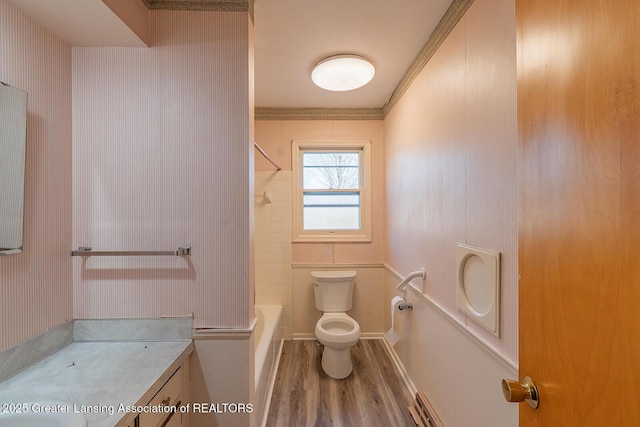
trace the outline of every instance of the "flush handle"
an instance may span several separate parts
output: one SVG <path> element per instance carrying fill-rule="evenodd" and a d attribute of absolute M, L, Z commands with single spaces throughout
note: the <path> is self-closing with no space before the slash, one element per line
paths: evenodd
<path fill-rule="evenodd" d="M 508 402 L 527 402 L 530 407 L 537 409 L 539 405 L 539 396 L 537 387 L 530 377 L 526 376 L 523 381 L 523 383 L 519 383 L 518 381 L 505 379 L 502 380 L 502 391 L 505 398 Z"/>

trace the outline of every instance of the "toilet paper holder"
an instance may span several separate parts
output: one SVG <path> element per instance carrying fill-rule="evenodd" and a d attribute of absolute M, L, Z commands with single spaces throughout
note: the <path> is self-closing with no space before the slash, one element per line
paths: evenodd
<path fill-rule="evenodd" d="M 400 304 L 397 306 L 398 310 L 402 311 L 407 310 L 413 310 L 413 304 L 409 302 L 406 302 L 406 299 L 405 302 Z"/>

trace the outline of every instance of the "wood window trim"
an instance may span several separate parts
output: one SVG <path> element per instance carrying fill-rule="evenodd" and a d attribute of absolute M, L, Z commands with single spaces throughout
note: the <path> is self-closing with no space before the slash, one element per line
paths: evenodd
<path fill-rule="evenodd" d="M 371 181 L 371 140 L 292 140 L 292 149 L 293 191 L 293 242 L 371 242 L 372 229 L 371 198 L 372 190 Z M 355 150 L 362 151 L 362 164 L 360 201 L 361 217 L 361 228 L 357 230 L 303 230 L 303 200 L 301 153 L 310 150 Z"/>

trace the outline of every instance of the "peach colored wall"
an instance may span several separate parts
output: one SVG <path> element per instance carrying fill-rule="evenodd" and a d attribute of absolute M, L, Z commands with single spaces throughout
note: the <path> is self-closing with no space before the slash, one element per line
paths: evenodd
<path fill-rule="evenodd" d="M 508 14 L 507 0 L 481 0 L 470 9 L 385 122 L 385 153 L 387 181 L 388 246 L 384 262 L 403 275 L 424 265 L 427 272 L 427 283 L 424 291 L 450 311 L 457 318 L 465 322 L 464 314 L 457 312 L 455 300 L 455 281 L 456 275 L 455 252 L 457 241 L 502 252 L 502 337 L 498 339 L 469 320 L 468 327 L 498 348 L 511 360 L 517 361 L 517 217 L 515 43 L 513 17 Z M 492 31 L 487 30 L 486 22 L 493 22 Z"/>
<path fill-rule="evenodd" d="M 351 270 L 356 271 L 352 300 L 352 308 L 347 313 L 358 322 L 363 337 L 371 336 L 380 337 L 381 333 L 385 331 L 385 318 L 383 314 L 388 308 L 384 298 L 384 269 L 382 265 L 361 265 L 353 264 L 339 265 L 306 265 L 293 267 L 293 330 L 295 338 L 313 338 L 315 334 L 315 325 L 323 313 L 315 308 L 314 286 L 312 282 L 311 271 L 320 270 Z"/>
<path fill-rule="evenodd" d="M 423 266 L 428 274 L 423 297 L 410 291 L 409 296 L 416 309 L 398 324 L 404 335 L 395 348 L 416 386 L 425 391 L 447 426 L 487 425 L 517 425 L 517 409 L 504 404 L 500 392 L 501 375 L 517 375 L 514 369 L 518 361 L 517 177 L 515 31 L 514 4 L 509 0 L 476 0 L 384 122 L 387 237 L 385 263 L 402 276 Z M 495 337 L 457 310 L 455 298 L 456 278 L 456 245 L 457 241 L 502 252 L 501 323 L 501 338 Z M 399 278 L 387 278 L 387 299 L 396 293 L 393 287 Z M 437 310 L 429 299 L 444 311 Z"/>
<path fill-rule="evenodd" d="M 291 170 L 291 140 L 360 140 L 367 139 L 372 141 L 372 167 L 375 172 L 372 178 L 372 243 L 293 243 L 292 263 L 330 264 L 335 263 L 370 263 L 382 261 L 384 250 L 384 220 L 383 216 L 384 196 L 383 125 L 382 121 L 328 120 L 303 120 L 275 121 L 256 121 L 256 141 L 283 170 Z M 256 170 L 274 170 L 273 166 L 264 159 L 260 154 L 256 154 Z"/>
<path fill-rule="evenodd" d="M 273 121 L 255 121 L 256 141 L 283 170 L 279 172 L 259 153 L 255 154 L 256 176 L 256 249 L 263 253 L 257 254 L 256 271 L 256 301 L 264 303 L 277 303 L 283 305 L 283 333 L 285 338 L 313 336 L 314 326 L 320 314 L 314 307 L 309 271 L 318 268 L 329 269 L 338 264 L 355 266 L 365 264 L 370 266 L 359 271 L 359 284 L 354 294 L 354 308 L 350 313 L 359 321 L 364 332 L 381 332 L 383 325 L 381 314 L 383 293 L 382 280 L 381 274 L 384 245 L 384 219 L 383 130 L 382 121 L 332 120 L 306 120 L 296 121 L 277 120 Z M 292 243 L 292 198 L 291 141 L 302 140 L 372 140 L 373 186 L 372 202 L 373 212 L 372 243 Z M 263 189 L 273 189 L 272 194 L 277 198 L 273 204 L 264 204 L 262 198 Z"/>
<path fill-rule="evenodd" d="M 0 0 L 0 80 L 28 92 L 27 143 L 24 239 L 24 250 L 21 254 L 0 257 L 0 351 L 45 332 L 49 329 L 72 319 L 72 275 L 70 251 L 72 234 L 71 221 L 72 194 L 71 189 L 71 47 L 26 16 L 5 0 Z"/>
<path fill-rule="evenodd" d="M 165 250 L 188 244 L 193 248 L 191 257 L 113 257 L 74 258 L 74 316 L 78 318 L 171 316 L 194 314 L 194 327 L 248 327 L 252 312 L 253 190 L 251 23 L 247 13 L 220 12 L 151 11 L 151 48 L 73 48 L 74 177 L 74 246 L 88 246 L 105 250 Z"/>

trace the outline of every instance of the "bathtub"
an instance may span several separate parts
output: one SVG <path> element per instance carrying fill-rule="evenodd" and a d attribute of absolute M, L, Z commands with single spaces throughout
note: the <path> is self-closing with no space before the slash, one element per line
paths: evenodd
<path fill-rule="evenodd" d="M 255 312 L 257 320 L 255 331 L 255 405 L 254 409 L 256 417 L 257 425 L 265 425 L 276 372 L 282 348 L 282 334 L 280 330 L 280 319 L 282 312 L 282 306 L 276 305 L 255 305 Z"/>

